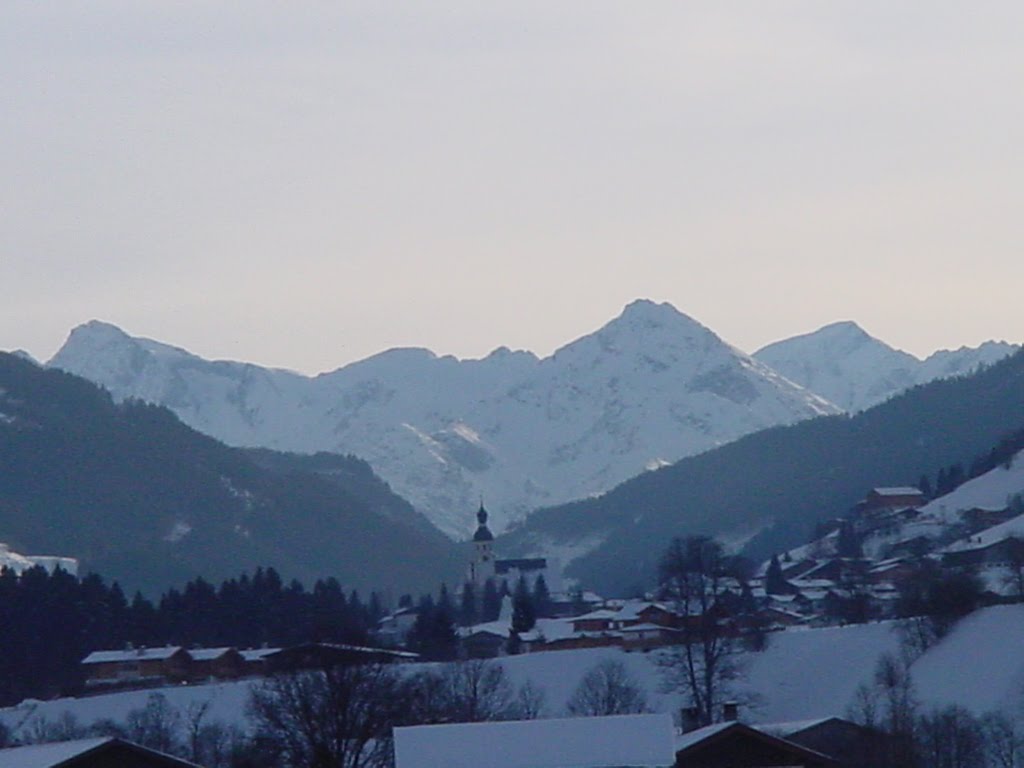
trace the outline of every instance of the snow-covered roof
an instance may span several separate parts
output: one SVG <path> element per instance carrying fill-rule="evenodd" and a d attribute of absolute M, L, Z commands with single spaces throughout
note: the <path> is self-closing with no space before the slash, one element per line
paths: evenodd
<path fill-rule="evenodd" d="M 809 729 L 838 718 L 830 716 L 813 719 L 786 722 L 768 723 L 760 723 L 751 725 L 756 729 L 774 735 L 780 735 L 784 738 L 800 733 Z"/>
<path fill-rule="evenodd" d="M 182 650 L 181 646 L 165 646 L 163 647 L 143 647 L 131 649 L 96 651 L 91 653 L 82 660 L 81 664 L 92 664 L 137 661 L 148 661 L 165 660 Z"/>
<path fill-rule="evenodd" d="M 666 714 L 655 714 L 436 725 L 394 728 L 396 768 L 571 768 L 610 768 L 614 766 L 632 766 L 647 768 L 660 768 L 675 765 L 672 718 Z"/>
<path fill-rule="evenodd" d="M 919 488 L 911 487 L 877 487 L 872 489 L 872 492 L 881 496 L 922 496 L 922 492 Z"/>
<path fill-rule="evenodd" d="M 643 623 L 620 628 L 619 632 L 623 633 L 649 631 L 654 631 L 677 632 L 678 630 L 663 626 L 651 623 Z"/>
<path fill-rule="evenodd" d="M 5 768 L 50 768 L 94 749 L 112 740 L 109 736 L 89 739 L 18 747 L 0 750 L 0 767 Z"/>
<path fill-rule="evenodd" d="M 257 661 L 261 660 L 267 656 L 276 653 L 282 649 L 279 648 L 261 648 L 257 649 L 248 649 L 239 651 L 245 661 Z"/>
<path fill-rule="evenodd" d="M 193 660 L 198 661 L 211 661 L 219 658 L 234 649 L 228 647 L 222 647 L 218 648 L 206 648 L 190 649 L 189 653 Z"/>
<path fill-rule="evenodd" d="M 955 542 L 946 548 L 943 552 L 957 552 L 968 551 L 986 548 L 1011 537 L 1024 538 L 1024 515 L 1020 515 L 1000 524 L 987 529 L 978 534 L 970 536 Z"/>
<path fill-rule="evenodd" d="M 575 622 L 586 620 L 608 620 L 619 619 L 620 617 L 618 612 L 605 609 L 599 609 L 589 613 L 574 617 L 570 621 Z"/>
<path fill-rule="evenodd" d="M 106 751 L 107 745 L 120 740 L 109 737 L 97 737 L 93 738 L 0 749 L 0 768 L 58 768 L 72 761 L 78 765 L 78 758 L 102 748 Z M 166 757 L 168 762 L 183 765 L 194 765 L 183 760 L 164 755 L 156 751 L 121 741 L 122 749 L 145 753 L 149 755 Z"/>
<path fill-rule="evenodd" d="M 634 620 L 638 619 L 641 613 L 646 610 L 652 608 L 658 609 L 667 612 L 672 612 L 665 605 L 658 603 L 646 601 L 631 601 L 624 604 L 617 613 L 616 617 L 622 620 Z"/>
<path fill-rule="evenodd" d="M 675 737 L 675 750 L 679 751 L 695 745 L 710 737 L 735 725 L 735 721 L 717 723 L 693 730 L 682 734 Z"/>

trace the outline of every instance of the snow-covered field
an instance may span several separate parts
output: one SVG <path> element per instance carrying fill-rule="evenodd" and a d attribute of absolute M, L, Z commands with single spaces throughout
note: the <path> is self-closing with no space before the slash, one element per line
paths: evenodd
<path fill-rule="evenodd" d="M 767 651 L 745 655 L 743 679 L 738 698 L 745 702 L 742 719 L 753 722 L 793 721 L 846 713 L 860 684 L 870 680 L 880 654 L 899 651 L 899 639 L 891 622 L 837 628 L 793 630 L 773 634 Z M 987 608 L 964 619 L 945 640 L 918 659 L 911 668 L 918 696 L 923 706 L 957 703 L 979 714 L 995 709 L 1010 710 L 1024 700 L 1024 654 L 1020 650 L 1024 632 L 1024 604 Z M 500 660 L 516 687 L 529 681 L 545 692 L 547 717 L 564 716 L 566 702 L 587 670 L 606 658 L 619 658 L 648 693 L 648 702 L 656 711 L 673 712 L 681 705 L 678 696 L 661 692 L 661 679 L 654 654 L 624 653 L 616 649 L 591 649 L 530 654 Z M 151 691 L 136 691 L 77 699 L 31 702 L 0 711 L 0 720 L 15 732 L 30 728 L 40 718 L 54 723 L 70 713 L 82 726 L 103 718 L 123 720 L 130 710 L 143 706 Z M 210 701 L 209 720 L 246 726 L 245 703 L 251 681 L 210 685 L 161 688 L 171 704 L 184 712 L 192 703 Z"/>

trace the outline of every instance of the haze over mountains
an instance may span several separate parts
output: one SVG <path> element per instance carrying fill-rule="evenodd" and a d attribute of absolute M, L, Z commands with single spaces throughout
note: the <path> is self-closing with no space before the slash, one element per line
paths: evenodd
<path fill-rule="evenodd" d="M 208 361 L 166 344 L 132 337 L 113 326 L 95 321 L 76 328 L 49 364 L 83 376 L 106 387 L 117 400 L 137 398 L 167 406 L 186 423 L 229 444 L 303 452 L 328 451 L 358 455 L 447 534 L 461 539 L 474 528 L 472 513 L 481 496 L 486 500 L 496 532 L 535 509 L 599 494 L 636 475 L 768 427 L 860 407 L 933 376 L 962 373 L 1013 349 L 1006 344 L 933 356 L 944 365 L 922 363 L 871 338 L 849 323 L 765 348 L 752 358 L 669 305 L 639 300 L 598 331 L 571 342 L 546 358 L 500 348 L 481 360 L 460 360 L 421 349 L 394 349 L 315 378 L 243 363 Z M 820 395 L 826 389 L 840 404 Z"/>

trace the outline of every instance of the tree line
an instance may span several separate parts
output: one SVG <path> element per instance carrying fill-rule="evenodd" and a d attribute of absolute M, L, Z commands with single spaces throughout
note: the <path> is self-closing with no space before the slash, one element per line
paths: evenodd
<path fill-rule="evenodd" d="M 227 579 L 217 587 L 198 577 L 179 589 L 169 589 L 155 603 L 137 592 L 130 601 L 116 582 L 109 584 L 93 573 L 80 579 L 58 568 L 51 572 L 37 566 L 18 574 L 8 568 L 0 569 L 0 705 L 14 704 L 26 697 L 42 698 L 75 691 L 81 684 L 80 660 L 94 650 L 163 645 L 252 647 L 289 645 L 312 641 L 364 644 L 384 609 L 376 592 L 365 601 L 355 591 L 346 593 L 335 578 L 320 579 L 309 591 L 297 580 L 285 584 L 274 568 L 258 568 L 253 574 Z"/>

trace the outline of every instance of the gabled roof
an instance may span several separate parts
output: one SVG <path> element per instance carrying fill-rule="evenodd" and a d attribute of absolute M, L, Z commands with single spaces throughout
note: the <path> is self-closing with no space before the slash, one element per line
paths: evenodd
<path fill-rule="evenodd" d="M 95 651 L 91 653 L 82 660 L 81 664 L 113 663 L 117 662 L 150 661 L 166 660 L 184 649 L 180 646 L 165 646 L 151 648 L 143 647 L 131 649 Z"/>
<path fill-rule="evenodd" d="M 221 658 L 229 652 L 236 650 L 231 647 L 221 647 L 219 648 L 202 648 L 192 649 L 188 652 L 194 661 L 210 661 Z"/>
<path fill-rule="evenodd" d="M 245 661 L 258 661 L 281 650 L 280 648 L 269 648 L 247 649 L 239 651 Z"/>
<path fill-rule="evenodd" d="M 66 765 L 77 765 L 79 760 L 89 755 L 111 753 L 108 760 L 119 752 L 123 757 L 125 753 L 147 756 L 155 764 L 185 768 L 200 768 L 192 763 L 136 744 L 109 737 L 100 737 L 71 741 L 18 747 L 0 750 L 0 768 L 59 768 Z"/>
<path fill-rule="evenodd" d="M 713 748 L 718 742 L 737 737 L 748 738 L 775 749 L 781 750 L 807 761 L 807 765 L 825 768 L 830 768 L 839 765 L 833 758 L 745 724 L 733 721 L 714 724 L 677 736 L 675 741 L 676 749 L 677 765 L 684 766 L 688 764 L 687 758 L 698 758 L 702 750 Z"/>
<path fill-rule="evenodd" d="M 871 493 L 881 496 L 923 496 L 922 490 L 912 487 L 877 487 L 872 489 Z"/>
<path fill-rule="evenodd" d="M 611 768 L 615 766 L 633 766 L 637 768 L 664 768 L 674 765 L 673 726 L 669 714 L 656 714 L 456 724 L 404 727 L 394 728 L 396 768 L 564 768 Z"/>

